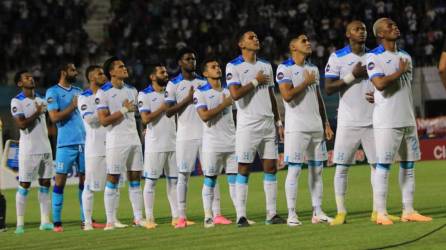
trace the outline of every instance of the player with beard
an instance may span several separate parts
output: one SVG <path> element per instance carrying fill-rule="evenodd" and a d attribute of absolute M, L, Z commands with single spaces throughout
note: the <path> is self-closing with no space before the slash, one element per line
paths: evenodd
<path fill-rule="evenodd" d="M 46 101 L 48 104 L 48 110 L 51 121 L 56 124 L 57 130 L 56 169 L 55 184 L 53 189 L 52 202 L 52 209 L 54 228 L 54 232 L 63 232 L 61 216 L 64 199 L 63 194 L 68 172 L 72 173 L 72 168 L 76 165 L 79 178 L 79 186 L 78 196 L 80 204 L 82 226 L 84 219 L 82 205 L 82 195 L 84 184 L 85 163 L 84 158 L 85 129 L 79 112 L 77 108 L 77 99 L 83 90 L 73 85 L 76 82 L 77 70 L 73 63 L 65 63 L 57 71 L 59 82 L 55 85 L 49 88 L 46 93 Z"/>
<path fill-rule="evenodd" d="M 149 77 L 150 83 L 148 87 L 139 93 L 138 98 L 138 104 L 139 110 L 143 124 L 146 125 L 145 138 L 145 156 L 144 169 L 145 185 L 143 194 L 145 206 L 146 220 L 146 228 L 151 229 L 155 228 L 156 226 L 153 210 L 155 198 L 155 191 L 156 183 L 163 173 L 166 177 L 167 191 L 167 195 L 171 208 L 172 220 L 178 218 L 177 199 L 177 170 L 175 154 L 176 126 L 174 117 L 166 117 L 167 106 L 164 102 L 165 88 L 169 80 L 166 67 L 160 64 L 151 67 L 149 71 Z"/>

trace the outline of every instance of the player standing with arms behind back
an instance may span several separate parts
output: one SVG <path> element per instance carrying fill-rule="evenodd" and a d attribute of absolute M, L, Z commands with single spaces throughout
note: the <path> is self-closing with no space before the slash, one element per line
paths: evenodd
<path fill-rule="evenodd" d="M 411 86 L 413 69 L 412 60 L 409 54 L 397 48 L 396 42 L 400 37 L 400 32 L 395 22 L 388 18 L 380 18 L 373 24 L 373 32 L 380 44 L 367 55 L 367 70 L 369 77 L 376 89 L 374 96 L 375 106 L 373 113 L 373 125 L 377 156 L 377 164 L 375 178 L 374 202 L 377 210 L 377 224 L 388 225 L 394 224 L 387 215 L 386 202 L 387 198 L 389 173 L 390 167 L 396 157 L 400 160 L 399 182 L 402 195 L 403 210 L 401 218 L 402 222 L 413 221 L 432 221 L 430 217 L 424 216 L 415 211 L 413 207 L 413 200 L 415 184 L 414 162 L 420 159 L 420 152 L 415 119 Z"/>
<path fill-rule="evenodd" d="M 278 126 L 279 134 L 283 137 L 283 127 L 278 113 L 276 100 L 273 91 L 274 84 L 272 67 L 269 62 L 257 58 L 257 53 L 260 48 L 260 43 L 256 33 L 249 31 L 244 33 L 239 37 L 238 45 L 241 50 L 241 55 L 227 64 L 226 69 L 226 79 L 232 98 L 236 100 L 237 110 L 236 151 L 238 163 L 238 172 L 236 184 L 237 216 L 237 226 L 242 227 L 249 226 L 246 214 L 246 206 L 248 191 L 248 179 L 251 165 L 253 164 L 256 153 L 259 153 L 262 162 L 264 173 L 264 187 L 266 202 L 266 224 L 281 224 L 285 221 L 278 215 L 276 210 L 277 196 L 276 160 L 278 156 L 275 142 L 276 134 L 276 126 Z"/>

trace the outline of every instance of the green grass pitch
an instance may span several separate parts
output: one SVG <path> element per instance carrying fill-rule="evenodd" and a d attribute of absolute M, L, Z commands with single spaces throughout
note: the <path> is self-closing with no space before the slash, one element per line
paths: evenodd
<path fill-rule="evenodd" d="M 153 231 L 142 228 L 131 228 L 106 232 L 99 230 L 84 232 L 80 230 L 77 190 L 75 186 L 66 188 L 63 215 L 65 233 L 60 234 L 38 231 L 39 208 L 35 189 L 30 192 L 25 220 L 25 234 L 20 236 L 14 235 L 15 221 L 15 190 L 6 190 L 8 231 L 0 234 L 0 249 L 128 249 L 312 249 L 324 248 L 335 249 L 364 249 L 381 247 L 414 239 L 446 224 L 446 162 L 442 161 L 418 162 L 416 170 L 416 183 L 415 206 L 419 211 L 434 218 L 431 223 L 399 223 L 388 227 L 376 226 L 369 221 L 371 206 L 370 172 L 368 166 L 356 166 L 351 168 L 349 176 L 349 188 L 346 203 L 349 211 L 348 224 L 335 227 L 311 224 L 311 212 L 310 197 L 307 186 L 307 170 L 303 171 L 300 177 L 298 199 L 298 213 L 303 223 L 302 227 L 290 228 L 285 225 L 264 225 L 265 205 L 261 173 L 252 174 L 249 182 L 248 217 L 258 222 L 254 226 L 240 229 L 233 225 L 204 229 L 202 225 L 203 215 L 201 196 L 202 177 L 191 178 L 188 199 L 188 217 L 198 223 L 184 230 L 174 230 L 170 225 L 170 212 L 165 192 L 165 182 L 161 179 L 157 186 L 155 213 L 159 227 Z M 431 235 L 401 248 L 418 249 L 446 249 L 446 227 Z M 392 165 L 388 203 L 389 211 L 394 214 L 401 214 L 401 197 L 398 184 L 398 166 Z M 333 217 L 336 212 L 333 189 L 334 168 L 325 168 L 324 173 L 324 211 Z M 223 214 L 234 220 L 235 212 L 230 201 L 225 177 L 221 177 L 220 182 Z M 280 171 L 278 175 L 279 190 L 278 201 L 278 212 L 285 218 L 287 213 L 284 189 L 286 171 Z M 121 203 L 119 213 L 121 221 L 131 223 L 132 211 L 125 188 L 121 192 Z M 104 221 L 103 193 L 96 193 L 95 198 L 94 218 L 99 221 Z"/>

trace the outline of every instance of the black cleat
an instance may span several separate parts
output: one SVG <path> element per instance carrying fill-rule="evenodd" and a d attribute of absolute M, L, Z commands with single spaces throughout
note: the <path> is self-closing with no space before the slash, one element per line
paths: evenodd
<path fill-rule="evenodd" d="M 277 214 L 275 215 L 270 219 L 265 221 L 266 226 L 267 225 L 278 224 L 286 224 L 286 220 L 285 220 L 278 215 Z"/>
<path fill-rule="evenodd" d="M 237 223 L 237 227 L 249 227 L 250 225 L 246 217 L 242 217 L 238 219 Z"/>

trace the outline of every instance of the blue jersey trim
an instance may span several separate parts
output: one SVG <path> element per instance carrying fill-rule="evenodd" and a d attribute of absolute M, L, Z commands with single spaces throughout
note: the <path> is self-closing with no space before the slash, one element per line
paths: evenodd
<path fill-rule="evenodd" d="M 375 55 L 381 54 L 385 52 L 385 50 L 383 46 L 384 45 L 379 45 L 379 46 L 370 51 L 370 53 L 377 54 Z"/>
<path fill-rule="evenodd" d="M 352 51 L 350 45 L 348 45 L 343 48 L 336 51 L 335 53 L 337 57 L 342 57 L 347 55 L 351 53 Z"/>
<path fill-rule="evenodd" d="M 369 79 L 371 80 L 376 77 L 381 77 L 386 75 L 382 73 L 376 73 L 372 75 Z"/>
<path fill-rule="evenodd" d="M 244 60 L 242 56 L 240 55 L 231 61 L 229 62 L 234 65 L 238 65 L 244 62 Z"/>
<path fill-rule="evenodd" d="M 26 97 L 23 92 L 20 92 L 15 98 L 19 100 L 24 100 Z"/>
<path fill-rule="evenodd" d="M 154 89 L 152 85 L 149 85 L 149 86 L 142 91 L 142 92 L 146 94 L 154 92 Z"/>
<path fill-rule="evenodd" d="M 184 79 L 181 73 L 179 74 L 175 77 L 172 79 L 171 78 L 171 82 L 174 84 L 177 84 L 183 80 Z"/>
<path fill-rule="evenodd" d="M 110 83 L 112 82 L 108 82 L 106 83 L 100 88 L 104 91 L 106 91 L 112 88 L 114 86 Z"/>
<path fill-rule="evenodd" d="M 206 84 L 203 85 L 199 87 L 198 88 L 199 91 L 204 92 L 209 90 L 213 88 L 212 87 L 207 81 Z"/>
<path fill-rule="evenodd" d="M 80 94 L 87 97 L 93 95 L 93 91 L 90 89 L 88 89 L 86 90 Z"/>

